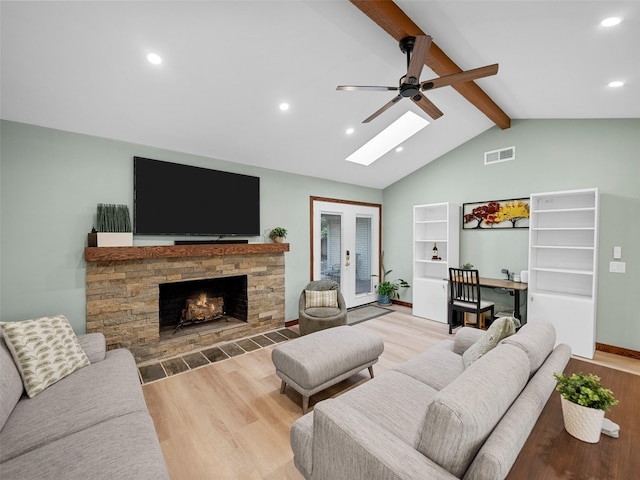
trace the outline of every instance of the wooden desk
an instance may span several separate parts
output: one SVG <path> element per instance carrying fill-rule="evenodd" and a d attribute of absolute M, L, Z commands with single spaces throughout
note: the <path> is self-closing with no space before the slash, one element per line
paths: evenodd
<path fill-rule="evenodd" d="M 601 377 L 603 386 L 612 390 L 619 403 L 606 413 L 606 417 L 620 425 L 620 434 L 618 439 L 603 435 L 598 444 L 591 444 L 583 442 L 569 435 L 564 429 L 559 392 L 553 392 L 509 474 L 506 480 L 529 480 L 533 479 L 556 480 L 628 480 L 640 477 L 640 455 L 637 450 L 640 443 L 640 376 L 571 358 L 565 370 L 567 374 L 578 372 L 595 374 Z"/>
<path fill-rule="evenodd" d="M 480 287 L 501 288 L 508 289 L 514 291 L 514 316 L 519 319 L 521 319 L 520 308 L 520 292 L 528 290 L 528 284 L 526 283 L 509 281 L 509 280 L 480 277 L 479 280 Z"/>

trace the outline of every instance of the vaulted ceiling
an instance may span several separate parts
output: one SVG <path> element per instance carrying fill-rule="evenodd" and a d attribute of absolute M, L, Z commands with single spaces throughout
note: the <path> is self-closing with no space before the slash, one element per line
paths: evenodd
<path fill-rule="evenodd" d="M 4 119 L 132 142 L 246 164 L 382 189 L 497 124 L 450 86 L 428 92 L 427 97 L 445 114 L 404 143 L 402 152 L 391 151 L 369 167 L 345 162 L 346 157 L 408 110 L 429 118 L 412 102 L 405 99 L 367 125 L 360 122 L 396 95 L 392 92 L 336 92 L 337 84 L 396 85 L 406 70 L 406 59 L 394 38 L 362 11 L 376 2 L 348 1 L 264 1 L 124 2 L 6 2 L 1 2 L 1 114 Z M 640 38 L 640 1 L 504 1 L 395 1 L 400 10 L 463 70 L 499 62 L 499 74 L 475 81 L 508 119 L 584 118 L 640 118 L 640 63 L 636 57 Z M 624 19 L 617 27 L 602 27 L 599 22 L 614 15 Z M 162 56 L 162 65 L 151 65 L 145 58 L 152 51 Z M 440 76 L 425 66 L 421 80 Z M 610 88 L 609 81 L 624 80 L 624 87 Z M 291 106 L 286 112 L 278 108 L 285 101 Z"/>

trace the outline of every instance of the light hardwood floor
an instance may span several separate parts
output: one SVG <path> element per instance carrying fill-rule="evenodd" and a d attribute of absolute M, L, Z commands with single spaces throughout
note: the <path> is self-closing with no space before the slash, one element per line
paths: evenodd
<path fill-rule="evenodd" d="M 275 345 L 142 386 L 144 395 L 158 434 L 172 480 L 220 479 L 257 480 L 299 480 L 303 478 L 293 464 L 293 456 L 289 443 L 289 431 L 293 422 L 302 415 L 300 395 L 288 387 L 282 396 L 279 392 L 281 381 L 275 374 L 270 354 Z M 446 325 L 413 317 L 409 308 L 394 305 L 394 312 L 362 323 L 352 327 L 377 334 L 384 339 L 385 349 L 374 369 L 377 375 L 414 356 L 444 338 L 450 338 Z M 594 361 L 615 368 L 620 368 L 640 375 L 640 361 L 597 352 Z M 336 396 L 368 379 L 368 371 L 363 372 L 311 398 L 310 406 L 329 397 Z"/>

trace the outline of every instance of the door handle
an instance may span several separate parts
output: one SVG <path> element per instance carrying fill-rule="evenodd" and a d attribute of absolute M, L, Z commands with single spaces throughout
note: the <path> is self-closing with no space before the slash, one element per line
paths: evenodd
<path fill-rule="evenodd" d="M 348 250 L 346 250 L 345 257 L 345 266 L 349 267 L 348 266 L 350 265 L 350 251 Z"/>

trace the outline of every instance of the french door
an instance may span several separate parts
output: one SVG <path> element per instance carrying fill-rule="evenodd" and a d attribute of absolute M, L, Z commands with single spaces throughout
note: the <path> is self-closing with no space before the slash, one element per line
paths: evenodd
<path fill-rule="evenodd" d="M 381 206 L 376 204 L 367 204 L 312 197 L 311 201 L 312 219 L 312 246 L 311 250 L 312 262 L 312 280 L 329 279 L 338 282 L 348 308 L 354 307 L 375 301 L 377 297 L 374 286 L 378 284 L 377 276 L 379 269 Z"/>

